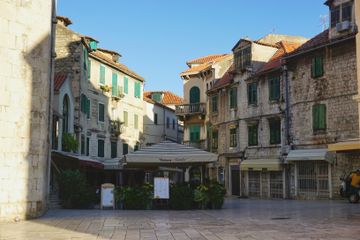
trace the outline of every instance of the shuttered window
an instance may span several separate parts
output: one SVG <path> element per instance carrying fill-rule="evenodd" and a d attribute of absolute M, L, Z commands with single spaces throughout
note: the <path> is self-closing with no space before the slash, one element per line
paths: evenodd
<path fill-rule="evenodd" d="M 90 82 L 91 74 L 91 62 L 92 61 L 88 60 L 88 79 Z"/>
<path fill-rule="evenodd" d="M 323 57 L 321 56 L 316 56 L 312 58 L 311 72 L 312 78 L 317 78 L 323 76 L 324 72 L 323 63 Z"/>
<path fill-rule="evenodd" d="M 118 77 L 117 73 L 112 73 L 112 96 L 118 97 L 116 96 L 118 96 Z"/>
<path fill-rule="evenodd" d="M 85 143 L 85 135 L 83 134 L 81 134 L 81 155 L 84 155 L 85 153 L 86 148 Z"/>
<path fill-rule="evenodd" d="M 140 98 L 141 96 L 141 86 L 140 82 L 135 82 L 134 85 L 134 97 L 136 98 Z"/>
<path fill-rule="evenodd" d="M 313 106 L 313 130 L 315 131 L 322 130 L 326 130 L 326 105 L 324 104 L 317 104 Z"/>
<path fill-rule="evenodd" d="M 102 65 L 100 65 L 100 71 L 99 82 L 101 85 L 105 85 L 105 67 Z"/>
<path fill-rule="evenodd" d="M 251 104 L 257 104 L 257 83 L 255 82 L 248 84 L 248 90 L 247 88 L 248 96 L 248 102 L 249 106 Z"/>
<path fill-rule="evenodd" d="M 128 144 L 124 143 L 123 144 L 123 155 L 127 155 L 128 153 Z"/>
<path fill-rule="evenodd" d="M 189 94 L 190 96 L 190 104 L 199 103 L 200 101 L 200 89 L 197 87 L 192 87 L 190 90 Z"/>
<path fill-rule="evenodd" d="M 158 123 L 158 114 L 156 113 L 154 113 L 154 124 L 157 125 Z"/>
<path fill-rule="evenodd" d="M 90 105 L 90 100 L 91 99 L 87 98 L 87 102 L 86 109 L 87 119 L 90 119 L 90 115 L 91 117 L 90 112 L 90 108 L 91 110 Z"/>
<path fill-rule="evenodd" d="M 274 77 L 274 78 L 269 79 L 269 100 L 272 101 L 276 101 L 280 99 L 280 79 L 278 77 Z"/>
<path fill-rule="evenodd" d="M 123 118 L 124 126 L 128 127 L 128 113 L 129 112 L 125 111 L 123 113 Z"/>
<path fill-rule="evenodd" d="M 199 142 L 200 140 L 200 129 L 201 129 L 200 125 L 196 124 L 195 125 L 191 125 L 189 126 L 190 138 L 190 142 Z"/>
<path fill-rule="evenodd" d="M 166 128 L 169 129 L 170 127 L 170 119 L 171 118 L 167 117 L 166 122 Z"/>
<path fill-rule="evenodd" d="M 172 129 L 176 130 L 175 129 L 176 123 L 175 119 L 172 119 Z"/>
<path fill-rule="evenodd" d="M 234 108 L 238 107 L 237 106 L 237 88 L 233 88 L 229 89 L 229 105 L 231 109 Z"/>
<path fill-rule="evenodd" d="M 161 102 L 161 93 L 152 93 L 151 97 L 152 99 L 153 100 L 157 102 Z"/>
<path fill-rule="evenodd" d="M 112 141 L 111 144 L 111 158 L 116 158 L 117 156 L 117 143 L 116 141 Z"/>
<path fill-rule="evenodd" d="M 128 78 L 126 77 L 124 77 L 124 93 L 128 94 Z"/>
<path fill-rule="evenodd" d="M 249 126 L 248 127 L 248 145 L 250 146 L 254 146 L 258 145 L 258 125 L 251 125 Z"/>
<path fill-rule="evenodd" d="M 230 147 L 237 147 L 237 128 L 231 128 L 230 131 Z"/>
<path fill-rule="evenodd" d="M 86 95 L 82 94 L 81 95 L 81 112 L 86 114 L 87 112 L 87 99 Z"/>
<path fill-rule="evenodd" d="M 134 116 L 134 128 L 137 129 L 138 129 L 138 116 L 136 113 Z"/>
<path fill-rule="evenodd" d="M 213 95 L 211 99 L 211 106 L 212 112 L 217 112 L 218 110 L 218 97 L 217 95 Z"/>
<path fill-rule="evenodd" d="M 104 157 L 104 140 L 100 139 L 98 139 L 98 157 Z"/>
<path fill-rule="evenodd" d="M 270 121 L 269 119 L 270 136 L 270 144 L 280 144 L 281 142 L 281 123 L 280 119 L 271 119 Z"/>
<path fill-rule="evenodd" d="M 99 113 L 98 117 L 98 121 L 100 122 L 104 122 L 105 120 L 105 105 L 101 103 L 98 104 L 98 111 L 99 111 L 98 115 Z"/>
<path fill-rule="evenodd" d="M 218 148 L 218 130 L 213 130 L 212 133 L 212 150 L 217 150 Z"/>

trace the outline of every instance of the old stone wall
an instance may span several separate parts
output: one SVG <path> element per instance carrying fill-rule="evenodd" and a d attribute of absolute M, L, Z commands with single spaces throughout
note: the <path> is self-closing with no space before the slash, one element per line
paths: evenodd
<path fill-rule="evenodd" d="M 51 25 L 52 1 L 48 0 L 28 1 L 21 0 L 17 1 L 9 0 L 2 0 L 0 4 L 0 32 L 1 36 L 0 47 L 0 152 L 0 221 L 12 220 L 19 218 L 35 217 L 41 215 L 47 208 L 48 173 L 49 165 L 49 121 L 51 96 L 50 92 L 51 74 L 50 68 L 51 56 Z"/>
<path fill-rule="evenodd" d="M 291 127 L 290 131 L 293 144 L 298 145 L 323 145 L 348 139 L 359 137 L 359 110 L 358 103 L 354 98 L 358 93 L 358 84 L 356 78 L 356 66 L 355 43 L 353 39 L 338 45 L 325 48 L 318 51 L 304 55 L 289 63 L 290 75 L 290 97 Z M 327 116 L 326 121 L 327 128 L 325 132 L 318 133 L 314 133 L 312 123 L 312 109 L 313 105 L 318 103 L 326 105 Z M 315 54 L 324 56 L 324 76 L 315 79 L 311 77 L 311 59 Z"/>

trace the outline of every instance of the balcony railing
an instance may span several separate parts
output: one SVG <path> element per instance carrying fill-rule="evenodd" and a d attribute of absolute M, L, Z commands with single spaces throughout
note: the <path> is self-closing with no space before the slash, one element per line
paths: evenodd
<path fill-rule="evenodd" d="M 116 137 L 120 135 L 121 134 L 121 130 L 122 122 L 119 120 L 111 120 L 110 123 L 110 132 L 112 136 L 116 136 Z"/>
<path fill-rule="evenodd" d="M 176 108 L 176 114 L 179 115 L 186 115 L 197 114 L 201 114 L 205 115 L 206 113 L 206 103 L 197 103 L 193 104 L 189 104 L 177 105 Z"/>
<path fill-rule="evenodd" d="M 207 151 L 208 149 L 206 144 L 206 140 L 199 140 L 197 141 L 184 141 L 184 145 L 190 146 L 193 147 L 200 149 L 205 150 Z"/>

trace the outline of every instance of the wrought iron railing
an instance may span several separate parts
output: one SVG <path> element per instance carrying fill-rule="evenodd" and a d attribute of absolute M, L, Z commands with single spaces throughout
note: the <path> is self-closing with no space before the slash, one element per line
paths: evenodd
<path fill-rule="evenodd" d="M 199 114 L 206 114 L 206 103 L 196 103 L 194 104 L 187 104 L 177 105 L 176 108 L 176 114 L 179 115 Z"/>

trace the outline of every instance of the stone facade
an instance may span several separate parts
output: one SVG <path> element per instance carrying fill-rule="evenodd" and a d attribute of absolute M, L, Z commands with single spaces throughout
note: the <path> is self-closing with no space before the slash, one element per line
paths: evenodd
<path fill-rule="evenodd" d="M 32 1 L 14 1 L 6 0 L 0 2 L 0 30 L 2 38 L 0 45 L 0 79 L 0 164 L 0 221 L 29 218 L 40 216 L 47 208 L 49 172 L 49 145 L 49 130 L 51 122 L 50 113 L 52 70 L 51 60 L 52 54 L 52 13 L 53 1 L 46 0 Z"/>

